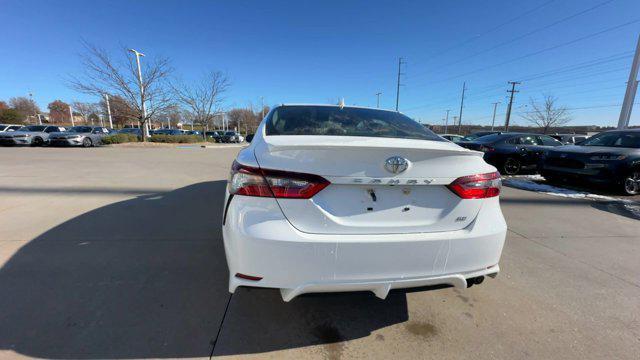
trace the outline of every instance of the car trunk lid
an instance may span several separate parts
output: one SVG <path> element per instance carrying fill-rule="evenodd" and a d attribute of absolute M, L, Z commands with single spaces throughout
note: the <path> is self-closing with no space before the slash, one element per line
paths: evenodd
<path fill-rule="evenodd" d="M 482 160 L 482 153 L 467 150 L 449 142 L 406 139 L 335 136 L 322 136 L 288 135 L 284 136 L 265 136 L 265 142 L 255 152 L 257 161 L 262 169 L 272 169 L 321 175 L 332 183 L 310 199 L 277 199 L 284 214 L 293 226 L 302 232 L 333 234 L 363 234 L 431 232 L 459 230 L 470 224 L 476 216 L 483 200 L 462 200 L 445 186 L 460 176 L 496 171 Z M 408 169 L 398 173 L 391 173 L 385 166 L 386 159 L 397 157 L 408 160 Z"/>

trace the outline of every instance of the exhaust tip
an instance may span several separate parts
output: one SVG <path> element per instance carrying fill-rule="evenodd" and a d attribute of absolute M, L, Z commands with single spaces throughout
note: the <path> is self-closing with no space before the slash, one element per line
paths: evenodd
<path fill-rule="evenodd" d="M 475 277 L 466 279 L 467 283 L 467 288 L 469 288 L 473 286 L 473 285 L 477 285 L 481 284 L 484 280 L 484 276 L 477 276 L 479 277 Z"/>

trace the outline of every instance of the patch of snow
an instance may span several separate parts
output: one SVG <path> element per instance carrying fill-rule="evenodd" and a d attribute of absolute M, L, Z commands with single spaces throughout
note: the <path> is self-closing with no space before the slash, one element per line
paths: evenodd
<path fill-rule="evenodd" d="M 614 197 L 594 194 L 586 192 L 563 188 L 541 183 L 534 182 L 532 179 L 541 180 L 545 179 L 539 175 L 531 175 L 531 177 L 509 177 L 503 179 L 503 183 L 508 186 L 520 189 L 544 193 L 549 195 L 573 198 L 612 201 L 626 201 Z"/>

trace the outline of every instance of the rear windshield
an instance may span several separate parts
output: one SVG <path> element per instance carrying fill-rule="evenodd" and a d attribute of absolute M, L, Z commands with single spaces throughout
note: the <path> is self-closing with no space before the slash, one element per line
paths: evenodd
<path fill-rule="evenodd" d="M 39 132 L 43 131 L 46 127 L 47 126 L 25 126 L 19 129 L 21 131 L 26 131 Z"/>
<path fill-rule="evenodd" d="M 607 132 L 598 134 L 588 139 L 581 143 L 582 146 L 596 146 L 613 147 L 636 148 L 640 148 L 640 132 L 634 132 Z"/>
<path fill-rule="evenodd" d="M 325 106 L 283 106 L 274 110 L 266 124 L 266 135 L 314 135 L 378 137 L 416 139 L 438 141 L 446 141 L 422 125 L 399 113 L 372 109 Z"/>
<path fill-rule="evenodd" d="M 69 129 L 68 132 L 85 133 L 91 132 L 92 130 L 92 128 L 91 127 L 81 126 L 76 126 Z"/>

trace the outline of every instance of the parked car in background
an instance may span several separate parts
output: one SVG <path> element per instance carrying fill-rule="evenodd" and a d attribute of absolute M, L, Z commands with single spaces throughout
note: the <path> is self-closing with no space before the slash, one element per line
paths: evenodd
<path fill-rule="evenodd" d="M 101 142 L 101 138 L 109 134 L 106 128 L 98 126 L 74 126 L 63 132 L 51 133 L 49 139 L 49 145 L 54 146 L 76 146 L 89 147 L 99 145 Z"/>
<path fill-rule="evenodd" d="M 548 135 L 550 136 L 561 142 L 566 145 L 577 144 L 589 138 L 589 136 L 582 134 L 551 134 L 553 135 Z"/>
<path fill-rule="evenodd" d="M 239 153 L 232 166 L 226 193 L 222 225 L 223 240 L 229 271 L 229 291 L 234 292 L 239 286 L 279 288 L 284 301 L 289 301 L 300 294 L 319 292 L 370 291 L 380 298 L 386 298 L 391 289 L 446 285 L 462 288 L 481 283 L 485 276 L 495 277 L 499 271 L 499 262 L 506 234 L 506 224 L 499 205 L 500 176 L 494 167 L 482 160 L 480 153 L 470 151 L 445 140 L 401 113 L 377 109 L 322 105 L 282 105 L 273 109 L 261 123 L 248 147 Z"/>
<path fill-rule="evenodd" d="M 0 144 L 5 145 L 23 145 L 42 146 L 48 143 L 50 133 L 66 131 L 64 127 L 57 126 L 37 125 L 31 125 L 29 126 L 23 126 L 17 130 L 0 133 Z"/>
<path fill-rule="evenodd" d="M 217 143 L 221 142 L 223 132 L 219 131 L 208 131 L 206 132 L 205 133 L 206 137 L 211 139 L 215 142 Z"/>
<path fill-rule="evenodd" d="M 235 131 L 226 131 L 222 137 L 222 142 L 227 143 L 240 143 L 244 141 L 244 137 L 239 133 Z"/>
<path fill-rule="evenodd" d="M 628 195 L 640 195 L 640 128 L 631 130 L 618 130 L 603 132 L 587 139 L 578 145 L 570 145 L 554 148 L 546 152 L 540 166 L 540 172 L 547 180 L 552 181 L 563 179 L 575 179 L 589 182 L 615 186 L 624 193 Z"/>
<path fill-rule="evenodd" d="M 130 128 L 124 128 L 118 131 L 118 133 L 126 134 L 130 134 L 142 137 L 142 129 L 137 128 L 133 128 L 129 127 Z"/>
<path fill-rule="evenodd" d="M 496 133 L 479 137 L 476 141 L 458 143 L 459 145 L 469 149 L 483 152 L 485 161 L 497 167 L 503 175 L 515 175 L 524 170 L 533 170 L 537 169 L 540 159 L 544 151 L 553 147 L 562 146 L 563 144 L 550 136 L 537 134 L 525 133 Z"/>
<path fill-rule="evenodd" d="M 177 129 L 158 129 L 160 130 L 155 130 L 153 135 L 183 135 L 185 134 L 183 130 Z"/>
<path fill-rule="evenodd" d="M 456 134 L 442 134 L 438 136 L 440 136 L 446 139 L 455 143 L 462 141 L 463 141 L 464 137 L 464 136 Z"/>
<path fill-rule="evenodd" d="M 191 131 L 186 131 L 185 135 L 202 135 L 202 132 L 195 130 L 189 130 Z"/>
<path fill-rule="evenodd" d="M 483 136 L 503 133 L 499 131 L 480 131 L 482 132 L 477 132 L 466 136 L 461 140 L 463 141 L 473 141 Z"/>
<path fill-rule="evenodd" d="M 10 132 L 15 131 L 19 129 L 25 125 L 7 124 L 0 124 L 0 132 Z"/>

